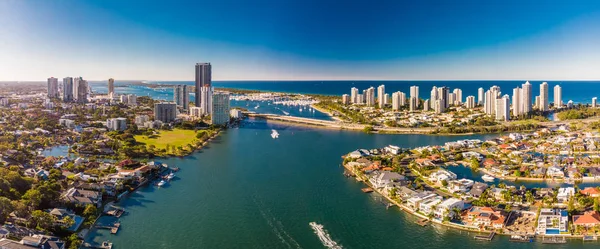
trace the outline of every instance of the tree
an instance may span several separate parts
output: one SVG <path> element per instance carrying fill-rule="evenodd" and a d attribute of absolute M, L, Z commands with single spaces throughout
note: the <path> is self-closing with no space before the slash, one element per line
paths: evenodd
<path fill-rule="evenodd" d="M 373 126 L 368 125 L 363 128 L 363 132 L 368 133 L 372 133 L 374 130 Z"/>
<path fill-rule="evenodd" d="M 93 217 L 94 219 L 97 213 L 97 207 L 91 204 L 87 204 L 85 208 L 83 214 L 89 220 Z"/>
<path fill-rule="evenodd" d="M 51 229 L 53 227 L 54 223 L 54 216 L 48 213 L 41 210 L 36 210 L 31 213 L 32 219 L 35 223 L 35 227 L 40 230 L 47 231 Z"/>
<path fill-rule="evenodd" d="M 574 197 L 570 197 L 568 203 L 567 210 L 569 214 L 572 214 L 575 209 L 575 204 L 574 206 L 575 202 Z"/>
<path fill-rule="evenodd" d="M 9 198 L 3 197 L 0 196 L 0 223 L 4 223 L 5 220 L 8 216 L 14 209 L 14 207 L 11 202 Z"/>
<path fill-rule="evenodd" d="M 33 209 L 36 209 L 41 204 L 42 200 L 42 195 L 39 190 L 35 189 L 30 189 L 24 194 L 22 198 L 25 202 L 26 205 Z"/>
<path fill-rule="evenodd" d="M 480 165 L 479 160 L 475 157 L 471 157 L 470 161 L 471 165 L 472 168 L 477 169 L 481 166 Z"/>
<path fill-rule="evenodd" d="M 594 212 L 595 211 L 600 212 L 600 204 L 597 197 L 596 199 L 595 197 L 593 207 Z"/>

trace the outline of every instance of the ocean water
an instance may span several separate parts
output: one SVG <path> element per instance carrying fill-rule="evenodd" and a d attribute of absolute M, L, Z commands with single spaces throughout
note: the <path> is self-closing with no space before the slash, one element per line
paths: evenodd
<path fill-rule="evenodd" d="M 470 95 L 477 97 L 477 88 L 482 87 L 486 90 L 495 85 L 500 87 L 502 94 L 507 94 L 512 97 L 512 89 L 521 86 L 526 80 L 519 81 L 214 81 L 212 86 L 219 87 L 271 91 L 294 93 L 312 94 L 335 95 L 350 94 L 350 88 L 356 87 L 361 91 L 372 86 L 375 88 L 383 83 L 386 87 L 386 92 L 391 93 L 397 91 L 404 91 L 408 96 L 410 87 L 414 85 L 419 86 L 419 96 L 423 99 L 428 99 L 433 86 L 445 86 L 449 87 L 451 91 L 456 88 L 460 88 L 463 92 L 463 99 Z M 562 88 L 563 103 L 567 103 L 570 99 L 575 103 L 591 103 L 591 98 L 600 96 L 600 81 L 547 81 L 549 86 L 549 91 L 548 95 L 550 102 L 553 102 L 553 89 L 555 85 L 560 85 Z M 193 85 L 193 81 L 165 81 L 151 83 L 163 84 L 167 87 L 176 84 L 182 84 Z M 542 81 L 529 81 L 532 85 L 532 92 L 533 96 L 539 95 L 540 91 L 539 87 Z M 117 87 L 117 92 L 133 93 L 145 87 L 136 86 L 129 89 Z M 168 89 L 171 93 L 166 92 L 160 93 L 154 93 L 151 95 L 161 98 L 172 99 L 172 89 Z M 95 83 L 91 85 L 100 92 L 106 92 L 106 84 Z M 116 81 L 116 86 L 125 85 L 125 83 Z"/>

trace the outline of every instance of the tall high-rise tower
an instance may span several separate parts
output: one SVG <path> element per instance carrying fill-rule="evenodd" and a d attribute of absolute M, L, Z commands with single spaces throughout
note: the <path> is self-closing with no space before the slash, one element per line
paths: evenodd
<path fill-rule="evenodd" d="M 384 85 L 380 85 L 377 89 L 377 93 L 378 103 L 379 108 L 383 108 L 384 107 L 386 102 L 385 97 L 385 87 Z"/>
<path fill-rule="evenodd" d="M 547 111 L 549 110 L 548 97 L 548 86 L 547 82 L 543 82 L 540 86 L 540 97 L 539 110 L 543 111 Z"/>
<path fill-rule="evenodd" d="M 73 101 L 73 78 L 71 77 L 65 77 L 67 78 L 63 78 L 63 86 L 62 99 L 64 102 L 68 102 Z"/>
<path fill-rule="evenodd" d="M 201 89 L 203 87 L 210 87 L 212 86 L 211 65 L 210 63 L 197 63 L 195 66 L 195 97 L 196 95 L 195 104 L 199 108 L 202 104 Z M 209 100 L 204 100 L 210 102 Z"/>
<path fill-rule="evenodd" d="M 47 84 L 48 84 L 47 87 L 48 95 L 47 93 L 48 98 L 57 98 L 59 97 L 58 92 L 58 79 L 53 77 L 49 78 L 48 77 Z"/>
<path fill-rule="evenodd" d="M 181 107 L 185 110 L 188 110 L 189 102 L 189 92 L 187 86 L 188 85 L 176 85 L 174 88 L 174 102 L 175 102 L 177 106 Z"/>
<path fill-rule="evenodd" d="M 532 109 L 532 87 L 531 85 L 528 81 L 522 85 L 522 111 L 524 114 L 528 114 Z"/>
<path fill-rule="evenodd" d="M 562 88 L 558 85 L 557 84 L 554 88 L 554 107 L 557 108 L 561 108 L 562 106 Z"/>
<path fill-rule="evenodd" d="M 113 78 L 109 78 L 108 81 L 108 93 L 110 97 L 114 96 L 114 80 Z"/>

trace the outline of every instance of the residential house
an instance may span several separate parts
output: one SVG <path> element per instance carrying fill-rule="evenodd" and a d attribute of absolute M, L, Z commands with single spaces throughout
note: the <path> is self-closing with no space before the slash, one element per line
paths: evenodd
<path fill-rule="evenodd" d="M 442 219 L 446 217 L 453 218 L 456 216 L 454 215 L 460 215 L 460 213 L 457 213 L 453 211 L 456 209 L 462 211 L 464 207 L 464 203 L 462 200 L 454 198 L 450 198 L 443 201 L 443 202 L 438 205 L 434 213 L 435 217 L 439 219 Z"/>
<path fill-rule="evenodd" d="M 429 214 L 433 214 L 436 209 L 437 209 L 437 205 L 441 203 L 443 201 L 443 197 L 439 196 L 436 195 L 435 197 L 427 199 L 420 204 L 419 211 L 424 214 L 429 215 Z"/>
<path fill-rule="evenodd" d="M 536 229 L 536 233 L 540 235 L 558 235 L 568 232 L 568 212 L 563 209 L 557 209 L 543 208 L 540 212 L 538 219 L 538 226 Z"/>
<path fill-rule="evenodd" d="M 84 205 L 92 204 L 93 205 L 100 206 L 102 201 L 102 194 L 99 192 L 72 188 L 63 193 L 62 199 L 67 202 L 72 203 Z"/>
<path fill-rule="evenodd" d="M 406 180 L 406 177 L 395 172 L 393 172 L 383 171 L 374 177 L 370 179 L 370 181 L 376 189 L 377 188 L 383 188 L 387 186 L 388 184 L 401 181 Z"/>
<path fill-rule="evenodd" d="M 472 226 L 477 227 L 484 229 L 501 229 L 504 227 L 506 218 L 504 214 L 500 211 L 496 211 L 490 207 L 485 207 L 473 206 L 465 213 L 465 221 Z"/>
<path fill-rule="evenodd" d="M 447 170 L 445 170 L 441 169 L 437 171 L 430 174 L 429 179 L 431 181 L 435 183 L 441 183 L 442 181 L 446 181 L 446 182 L 457 179 L 457 178 L 456 174 Z"/>
<path fill-rule="evenodd" d="M 469 195 L 475 198 L 479 198 L 488 187 L 488 185 L 484 183 L 480 182 L 475 182 L 471 188 Z"/>
<path fill-rule="evenodd" d="M 564 188 L 560 188 L 559 187 L 557 196 L 558 202 L 560 202 L 564 203 L 568 202 L 569 198 L 575 194 L 575 189 L 572 187 L 568 187 Z"/>
<path fill-rule="evenodd" d="M 573 225 L 576 226 L 584 227 L 589 228 L 594 227 L 598 225 L 600 225 L 600 214 L 596 211 L 588 211 L 581 215 L 573 215 Z"/>
<path fill-rule="evenodd" d="M 469 179 L 461 179 L 457 180 L 453 180 L 449 181 L 447 186 L 446 188 L 452 193 L 460 192 L 462 193 L 466 192 L 474 185 L 474 181 Z"/>
<path fill-rule="evenodd" d="M 552 166 L 548 167 L 546 174 L 548 177 L 559 178 L 564 178 L 565 176 L 564 172 L 561 167 L 555 166 Z"/>
<path fill-rule="evenodd" d="M 421 203 L 431 198 L 434 198 L 439 196 L 430 192 L 422 192 L 412 196 L 412 197 L 407 200 L 407 206 L 414 210 L 418 210 L 420 207 Z"/>
<path fill-rule="evenodd" d="M 596 198 L 596 197 L 600 197 L 600 190 L 597 189 L 599 188 L 593 187 L 587 187 L 579 192 L 581 193 L 581 194 Z"/>

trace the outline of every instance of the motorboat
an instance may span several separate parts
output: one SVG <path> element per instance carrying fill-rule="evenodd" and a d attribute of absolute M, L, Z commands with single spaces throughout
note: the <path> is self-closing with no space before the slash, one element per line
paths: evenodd
<path fill-rule="evenodd" d="M 165 185 L 166 183 L 166 181 L 165 180 L 161 180 L 157 185 L 159 187 L 161 187 Z"/>
<path fill-rule="evenodd" d="M 275 130 L 273 128 L 271 135 L 272 138 L 275 139 L 279 137 L 279 133 Z"/>
<path fill-rule="evenodd" d="M 173 173 L 169 173 L 166 177 L 167 180 L 172 180 L 175 176 L 175 174 Z"/>
<path fill-rule="evenodd" d="M 492 176 L 487 174 L 483 176 L 482 175 L 482 179 L 487 182 L 492 182 L 496 179 Z"/>

